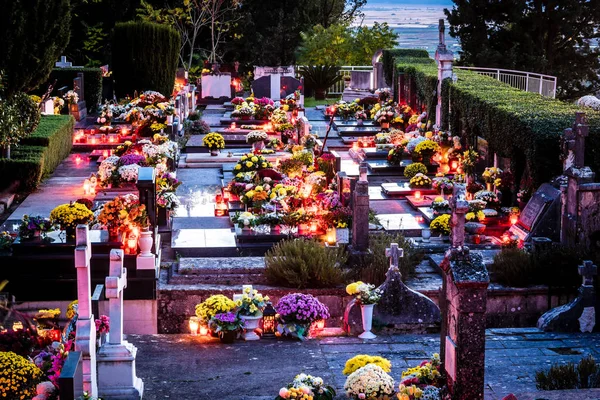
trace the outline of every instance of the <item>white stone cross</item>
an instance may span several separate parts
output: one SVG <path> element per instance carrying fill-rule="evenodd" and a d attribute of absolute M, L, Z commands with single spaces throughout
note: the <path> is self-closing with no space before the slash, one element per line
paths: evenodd
<path fill-rule="evenodd" d="M 387 256 L 390 260 L 390 270 L 395 270 L 399 271 L 398 264 L 399 266 L 399 258 L 402 258 L 404 254 L 403 253 L 403 248 L 400 248 L 397 243 L 391 243 L 390 248 L 386 248 L 385 252 L 386 258 Z"/>
<path fill-rule="evenodd" d="M 122 344 L 123 332 L 123 290 L 127 285 L 127 272 L 123 265 L 124 253 L 122 249 L 112 249 L 110 253 L 110 263 L 109 276 L 107 276 L 105 281 L 106 285 L 106 296 L 109 300 L 110 331 L 109 336 L 108 343 L 118 345 Z"/>
<path fill-rule="evenodd" d="M 593 281 L 593 277 L 598 274 L 598 269 L 596 265 L 594 265 L 592 261 L 587 260 L 582 262 L 584 263 L 578 267 L 578 273 L 582 276 L 583 280 L 582 285 L 585 286 L 593 286 L 594 282 Z"/>
<path fill-rule="evenodd" d="M 91 312 L 91 292 L 90 273 L 91 245 L 89 237 L 88 225 L 78 225 L 76 229 L 75 265 L 77 272 L 78 310 L 78 318 L 76 324 L 75 350 L 82 352 L 83 389 L 93 397 L 97 397 L 96 351 L 96 330 L 94 318 Z"/>
<path fill-rule="evenodd" d="M 66 56 L 61 56 L 60 61 L 56 62 L 55 65 L 58 68 L 65 68 L 72 67 L 72 62 L 68 62 L 66 58 Z"/>

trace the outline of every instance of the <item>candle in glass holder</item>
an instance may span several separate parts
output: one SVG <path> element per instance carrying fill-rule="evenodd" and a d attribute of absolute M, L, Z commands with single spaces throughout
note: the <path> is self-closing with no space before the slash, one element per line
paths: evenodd
<path fill-rule="evenodd" d="M 207 336 L 208 334 L 208 327 L 203 325 L 201 327 L 200 325 L 199 334 L 202 336 Z"/>
<path fill-rule="evenodd" d="M 121 134 L 125 136 L 128 133 L 127 128 L 123 127 L 120 132 L 121 132 Z"/>
<path fill-rule="evenodd" d="M 421 193 L 420 191 L 416 191 L 414 195 L 415 200 L 420 201 L 421 199 Z"/>
<path fill-rule="evenodd" d="M 197 317 L 191 317 L 189 321 L 189 323 L 190 333 L 195 336 L 196 335 L 198 334 L 199 326 L 199 321 Z"/>
<path fill-rule="evenodd" d="M 452 170 L 456 170 L 458 167 L 458 162 L 455 160 L 451 162 L 451 168 Z"/>
<path fill-rule="evenodd" d="M 108 137 L 109 143 L 114 143 L 115 141 L 115 137 L 113 135 L 109 135 L 109 139 Z"/>
<path fill-rule="evenodd" d="M 88 195 L 90 192 L 90 183 L 89 179 L 85 179 L 83 185 L 83 187 L 84 195 Z"/>
<path fill-rule="evenodd" d="M 235 130 L 236 128 L 236 122 L 232 122 L 230 128 L 231 130 Z"/>
<path fill-rule="evenodd" d="M 510 223 L 511 225 L 515 225 L 518 221 L 518 216 L 516 215 L 511 215 L 510 218 Z"/>
<path fill-rule="evenodd" d="M 78 154 L 75 158 L 75 162 L 77 165 L 81 163 L 82 161 L 81 157 Z"/>
<path fill-rule="evenodd" d="M 108 155 L 108 150 L 103 150 L 103 157 L 106 158 L 107 158 L 109 154 Z"/>

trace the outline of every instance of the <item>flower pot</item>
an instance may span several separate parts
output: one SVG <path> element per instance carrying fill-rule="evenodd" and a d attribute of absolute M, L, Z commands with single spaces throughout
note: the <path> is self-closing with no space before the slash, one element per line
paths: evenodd
<path fill-rule="evenodd" d="M 145 257 L 152 256 L 151 250 L 153 242 L 153 238 L 151 233 L 148 228 L 144 228 L 140 234 L 139 242 L 140 252 L 140 256 Z"/>
<path fill-rule="evenodd" d="M 422 240 L 424 242 L 429 242 L 429 241 L 431 237 L 431 231 L 429 228 L 425 228 L 421 230 Z"/>
<path fill-rule="evenodd" d="M 168 125 L 174 124 L 173 123 L 173 115 L 169 115 L 168 117 L 167 115 L 166 121 Z"/>
<path fill-rule="evenodd" d="M 261 338 L 254 331 L 259 328 L 259 324 L 262 317 L 260 316 L 248 316 L 240 315 L 240 317 L 244 322 L 244 332 L 242 336 L 244 340 L 249 341 L 259 340 Z"/>
<path fill-rule="evenodd" d="M 486 190 L 491 192 L 492 190 L 492 184 L 490 183 L 486 183 Z"/>
<path fill-rule="evenodd" d="M 210 151 L 210 155 L 213 156 L 218 156 L 219 152 L 219 150 L 217 149 L 211 149 Z"/>
<path fill-rule="evenodd" d="M 253 142 L 252 145 L 253 151 L 256 152 L 261 150 L 264 149 L 265 145 L 266 144 L 262 141 L 257 141 L 259 142 Z"/>
<path fill-rule="evenodd" d="M 233 343 L 237 336 L 237 331 L 221 331 L 219 334 L 220 343 L 229 344 Z"/>
<path fill-rule="evenodd" d="M 75 238 L 76 234 L 76 228 L 71 226 L 69 226 L 64 229 L 66 236 L 67 239 L 71 239 Z"/>
<path fill-rule="evenodd" d="M 347 228 L 336 228 L 336 239 L 337 243 L 344 244 L 350 243 L 349 242 L 349 229 Z"/>
<path fill-rule="evenodd" d="M 377 336 L 371 332 L 372 324 L 373 311 L 375 304 L 363 305 L 361 304 L 362 323 L 364 332 L 357 337 L 364 339 L 373 339 Z"/>
<path fill-rule="evenodd" d="M 384 129 L 389 129 L 390 124 L 388 123 L 390 122 L 384 122 L 380 123 L 381 128 Z"/>

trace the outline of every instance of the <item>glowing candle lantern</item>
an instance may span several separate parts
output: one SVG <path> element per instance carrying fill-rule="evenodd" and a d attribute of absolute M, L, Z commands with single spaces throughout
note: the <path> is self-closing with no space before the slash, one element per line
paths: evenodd
<path fill-rule="evenodd" d="M 103 150 L 103 157 L 106 158 L 109 156 L 108 150 Z"/>
<path fill-rule="evenodd" d="M 82 160 L 80 156 L 78 154 L 75 158 L 75 162 L 78 166 L 82 161 Z"/>
<path fill-rule="evenodd" d="M 312 233 L 316 233 L 318 229 L 318 223 L 316 221 L 312 221 L 310 227 L 311 234 Z"/>
<path fill-rule="evenodd" d="M 90 183 L 89 179 L 85 179 L 83 185 L 83 187 L 84 195 L 88 195 L 90 192 Z"/>
<path fill-rule="evenodd" d="M 232 122 L 230 128 L 232 130 L 236 130 L 236 122 Z"/>
<path fill-rule="evenodd" d="M 12 328 L 13 331 L 22 330 L 24 329 L 23 323 L 21 321 L 17 321 L 13 323 Z"/>
<path fill-rule="evenodd" d="M 276 317 L 276 311 L 271 303 L 269 301 L 263 311 L 263 336 L 273 336 L 276 331 L 277 322 Z"/>
<path fill-rule="evenodd" d="M 115 143 L 115 137 L 112 135 L 110 135 L 108 141 L 109 139 L 109 143 Z"/>
<path fill-rule="evenodd" d="M 120 133 L 125 136 L 125 134 L 126 136 L 128 132 L 127 128 L 123 127 L 123 129 L 122 127 Z"/>
<path fill-rule="evenodd" d="M 196 334 L 197 336 L 200 327 L 200 323 L 199 318 L 194 316 L 195 317 L 191 317 L 189 321 L 189 325 L 190 333 L 195 336 Z"/>
<path fill-rule="evenodd" d="M 319 319 L 321 320 L 318 320 L 313 323 L 315 326 L 315 330 L 318 332 L 320 332 L 324 330 L 325 326 L 325 320 L 323 319 Z"/>
<path fill-rule="evenodd" d="M 208 327 L 204 325 L 200 326 L 199 332 L 201 336 L 207 336 L 209 332 Z"/>
<path fill-rule="evenodd" d="M 458 166 L 458 161 L 455 160 L 451 162 L 451 169 L 453 170 L 457 170 Z"/>
<path fill-rule="evenodd" d="M 96 138 L 95 137 L 91 137 L 90 139 L 90 143 L 92 144 L 96 144 L 97 142 Z"/>
<path fill-rule="evenodd" d="M 422 198 L 421 193 L 420 191 L 416 191 L 414 195 L 414 199 L 417 201 L 420 201 Z"/>
<path fill-rule="evenodd" d="M 336 242 L 336 231 L 334 228 L 330 228 L 327 230 L 326 239 L 327 243 L 330 245 L 334 245 Z"/>
<path fill-rule="evenodd" d="M 518 216 L 515 214 L 514 214 L 510 216 L 510 223 L 511 225 L 515 225 L 518 221 Z"/>

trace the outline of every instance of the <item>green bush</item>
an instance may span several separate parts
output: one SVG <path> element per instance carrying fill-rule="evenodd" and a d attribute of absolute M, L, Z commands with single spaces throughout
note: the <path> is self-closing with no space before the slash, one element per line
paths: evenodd
<path fill-rule="evenodd" d="M 411 241 L 405 238 L 403 234 L 399 233 L 372 233 L 369 237 L 369 247 L 372 253 L 372 256 L 367 264 L 362 267 L 358 272 L 357 278 L 363 281 L 378 285 L 384 282 L 389 268 L 389 258 L 385 256 L 385 249 L 389 247 L 391 243 L 398 243 L 398 246 L 404 250 L 404 256 L 399 259 L 399 268 L 403 277 L 406 278 L 415 273 L 415 267 L 423 260 L 423 253 L 417 250 Z"/>
<path fill-rule="evenodd" d="M 98 107 L 102 102 L 102 70 L 99 68 L 56 68 L 53 69 L 47 82 L 37 89 L 36 92 L 41 95 L 47 90 L 49 84 L 52 84 L 56 80 L 55 90 L 65 86 L 71 89 L 73 86 L 73 79 L 76 78 L 78 73 L 83 73 L 84 77 L 84 99 L 89 113 L 97 112 Z"/>
<path fill-rule="evenodd" d="M 302 239 L 291 239 L 279 243 L 266 253 L 265 258 L 266 267 L 265 272 L 268 281 L 272 284 L 301 289 L 311 288 L 335 287 L 345 282 L 345 273 L 343 269 L 348 257 L 344 247 L 326 248 L 317 241 Z"/>
<path fill-rule="evenodd" d="M 580 389 L 595 388 L 600 387 L 600 382 L 599 367 L 592 356 L 588 356 L 580 361 L 577 365 L 570 363 L 564 365 L 556 364 L 551 367 L 548 371 L 541 370 L 536 372 L 536 388 L 539 390 L 559 390 Z"/>
<path fill-rule="evenodd" d="M 493 275 L 492 280 L 503 285 L 511 287 L 525 287 L 534 283 L 538 279 L 530 254 L 521 249 L 515 248 L 505 248 L 494 256 L 494 262 L 489 268 Z"/>
<path fill-rule="evenodd" d="M 11 159 L 0 159 L 0 188 L 6 188 L 15 181 L 20 182 L 20 190 L 32 190 L 36 188 L 43 177 L 48 175 L 69 155 L 72 145 L 72 136 L 74 121 L 71 116 L 55 115 L 57 116 L 43 116 L 37 129 L 28 137 L 22 140 L 20 145 L 11 148 Z"/>
<path fill-rule="evenodd" d="M 422 49 L 387 49 L 383 51 L 382 57 L 382 61 L 384 68 L 384 72 L 386 80 L 390 84 L 393 80 L 393 72 L 395 64 L 395 60 L 401 58 L 430 58 L 429 54 L 426 50 Z"/>
<path fill-rule="evenodd" d="M 179 35 L 173 28 L 163 25 L 145 22 L 128 22 L 115 24 L 112 52 L 113 74 L 117 96 L 121 98 L 127 95 L 132 96 L 135 91 L 155 90 L 166 96 L 170 95 L 173 89 L 177 70 L 181 40 Z"/>
<path fill-rule="evenodd" d="M 419 173 L 426 174 L 428 173 L 427 167 L 423 164 L 418 162 L 414 162 L 405 167 L 404 172 L 404 176 L 409 179 L 413 178 L 413 177 Z"/>

